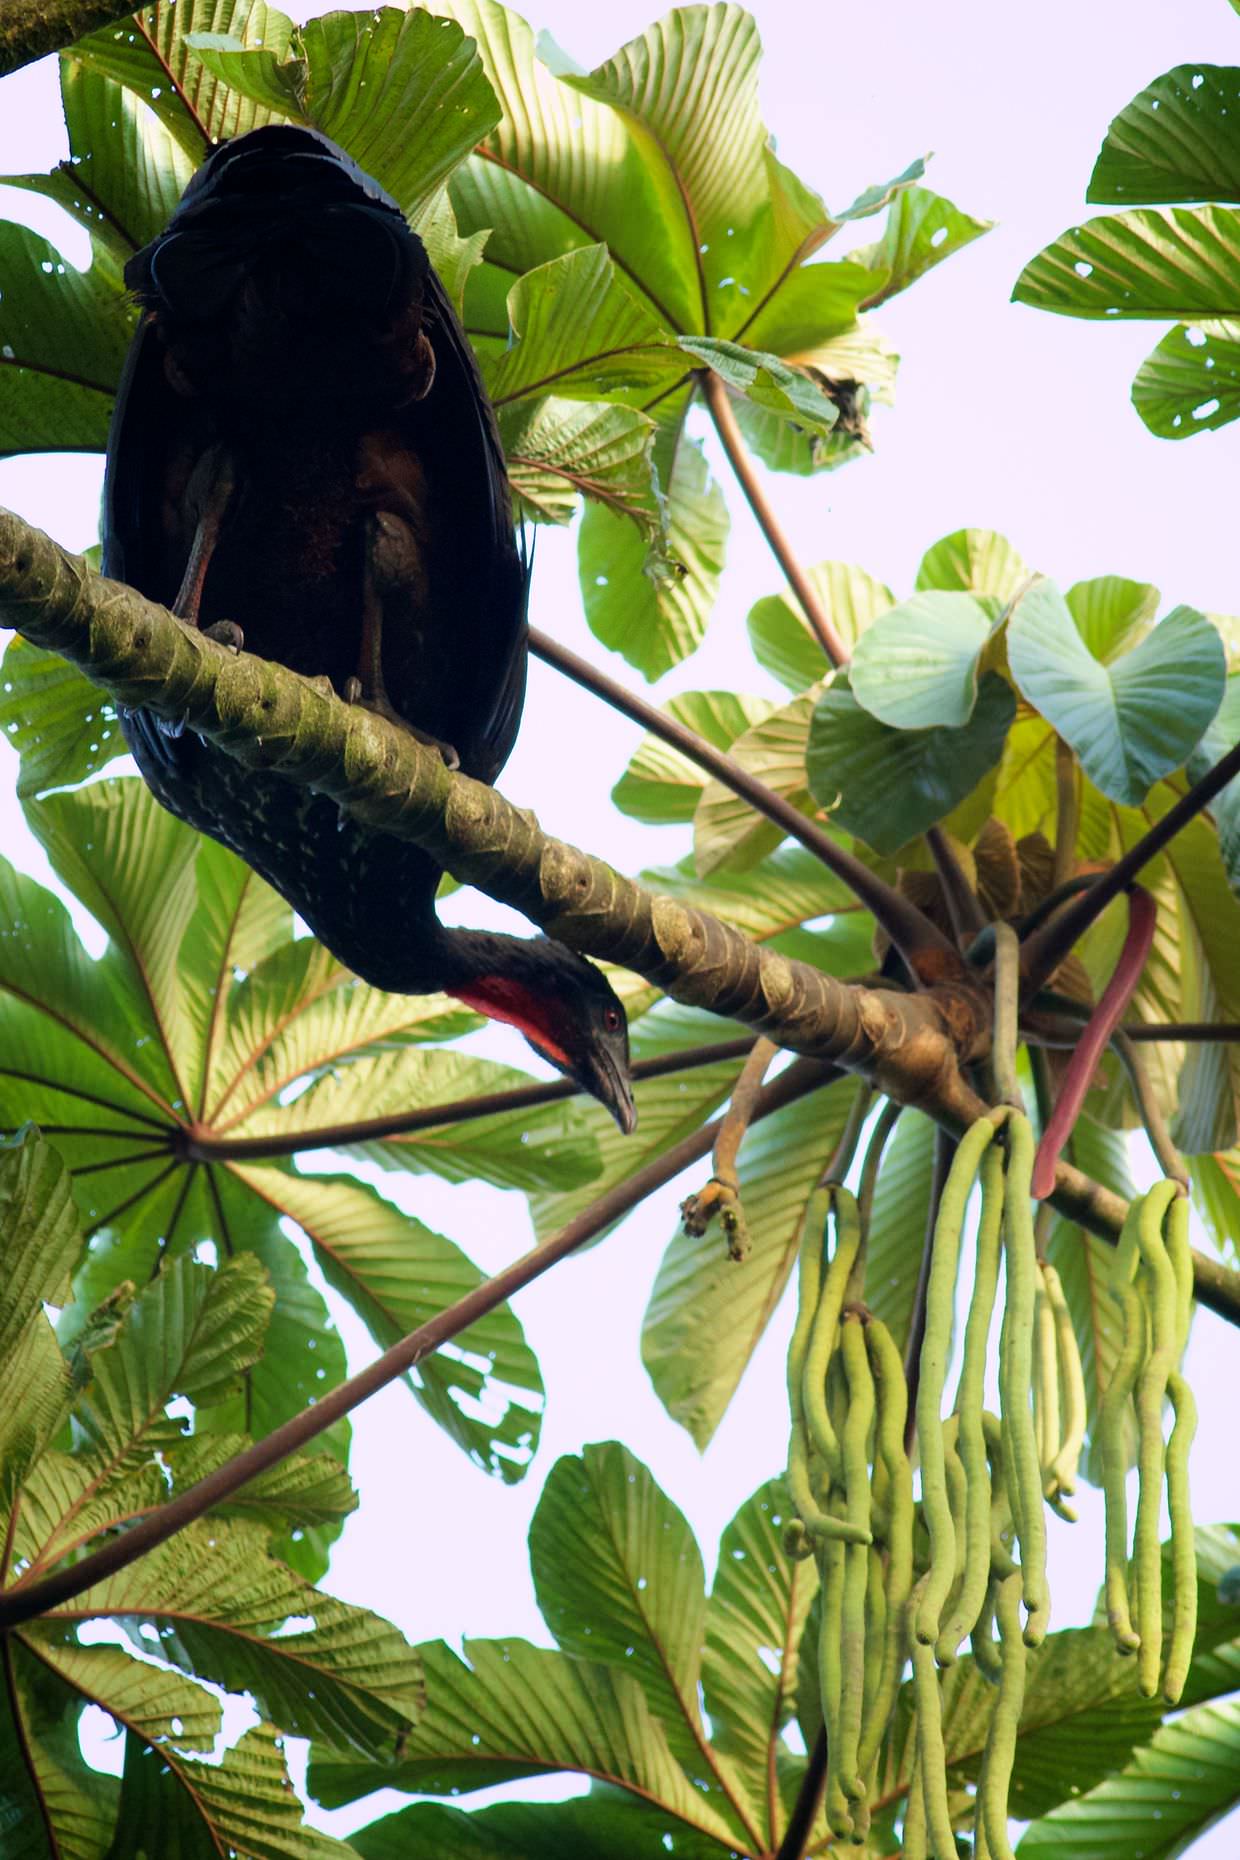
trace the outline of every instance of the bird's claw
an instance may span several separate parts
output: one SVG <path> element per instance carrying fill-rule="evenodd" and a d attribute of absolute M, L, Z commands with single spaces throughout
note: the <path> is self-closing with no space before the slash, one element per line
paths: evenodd
<path fill-rule="evenodd" d="M 375 714 L 381 716 L 398 728 L 412 735 L 416 740 L 439 753 L 448 769 L 454 771 L 460 768 L 460 756 L 453 745 L 412 724 L 393 707 L 383 695 L 375 694 L 367 696 L 360 678 L 354 674 L 346 680 L 343 689 L 344 700 L 348 703 L 361 705 Z"/>
<path fill-rule="evenodd" d="M 221 620 L 201 629 L 203 636 L 224 647 L 235 654 L 240 652 L 244 645 L 244 633 L 240 626 L 229 620 Z"/>

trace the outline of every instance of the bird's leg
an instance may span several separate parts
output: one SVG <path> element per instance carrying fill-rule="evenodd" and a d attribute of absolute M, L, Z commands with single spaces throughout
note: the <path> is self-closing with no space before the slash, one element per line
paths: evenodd
<path fill-rule="evenodd" d="M 382 671 L 382 626 L 385 594 L 409 583 L 411 551 L 416 557 L 416 544 L 408 525 L 391 512 L 380 510 L 369 513 L 364 520 L 362 634 L 357 674 L 347 680 L 343 691 L 347 702 L 360 703 L 413 735 L 415 739 L 437 750 L 450 770 L 460 767 L 459 756 L 454 746 L 417 727 L 395 709 L 388 697 Z"/>
<path fill-rule="evenodd" d="M 230 457 L 223 447 L 213 446 L 202 454 L 186 486 L 185 503 L 189 513 L 196 516 L 195 530 L 180 587 L 172 608 L 173 613 L 195 627 L 199 627 L 199 615 L 205 580 L 235 488 L 235 475 Z M 202 629 L 206 636 L 238 651 L 244 643 L 243 630 L 233 622 L 224 620 Z"/>

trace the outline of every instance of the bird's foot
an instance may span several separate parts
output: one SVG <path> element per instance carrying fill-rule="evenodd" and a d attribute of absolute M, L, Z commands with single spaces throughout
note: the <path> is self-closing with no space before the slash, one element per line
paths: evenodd
<path fill-rule="evenodd" d="M 448 769 L 457 770 L 460 766 L 459 754 L 453 745 L 414 725 L 394 708 L 383 693 L 366 694 L 361 679 L 355 675 L 345 681 L 343 696 L 346 702 L 361 705 L 411 735 L 418 741 L 439 753 Z"/>
<path fill-rule="evenodd" d="M 230 620 L 221 620 L 201 629 L 203 636 L 235 653 L 240 652 L 244 646 L 244 633 L 240 626 Z"/>

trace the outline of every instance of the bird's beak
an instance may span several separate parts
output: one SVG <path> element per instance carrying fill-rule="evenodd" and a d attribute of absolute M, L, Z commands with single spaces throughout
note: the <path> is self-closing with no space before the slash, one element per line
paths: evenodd
<path fill-rule="evenodd" d="M 609 1051 L 603 1050 L 590 1055 L 586 1063 L 586 1075 L 582 1081 L 592 1093 L 610 1111 L 623 1134 L 630 1135 L 634 1132 L 638 1119 L 630 1082 L 615 1056 Z"/>

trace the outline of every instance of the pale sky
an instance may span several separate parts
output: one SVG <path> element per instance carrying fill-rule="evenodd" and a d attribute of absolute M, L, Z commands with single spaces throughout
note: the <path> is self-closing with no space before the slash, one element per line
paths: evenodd
<path fill-rule="evenodd" d="M 1131 376 L 1164 327 L 1055 318 L 1007 302 L 1019 269 L 1046 242 L 1087 216 L 1084 191 L 1107 121 L 1144 85 L 1178 62 L 1240 63 L 1240 20 L 1222 0 L 1045 0 L 1035 9 L 996 6 L 992 0 L 870 0 L 864 8 L 756 0 L 765 47 L 763 106 L 782 158 L 837 207 L 934 149 L 926 184 L 997 228 L 877 314 L 903 356 L 895 408 L 874 414 L 875 456 L 828 478 L 772 481 L 779 512 L 803 560 L 856 560 L 903 594 L 927 545 L 964 524 L 998 529 L 1059 583 L 1114 572 L 1161 586 L 1166 602 L 1240 614 L 1240 573 L 1230 521 L 1240 426 L 1175 445 L 1149 437 L 1128 404 Z M 685 1182 L 656 1196 L 621 1232 L 521 1295 L 515 1304 L 547 1379 L 548 1408 L 538 1460 L 522 1486 L 506 1490 L 473 1469 L 402 1392 L 389 1390 L 356 1416 L 352 1470 L 363 1502 L 336 1550 L 328 1586 L 391 1617 L 413 1638 L 522 1634 L 547 1642 L 528 1579 L 524 1534 L 543 1479 L 559 1454 L 618 1436 L 645 1460 L 696 1528 L 710 1569 L 720 1529 L 750 1492 L 783 1463 L 787 1421 L 781 1376 L 790 1312 L 777 1319 L 706 1456 L 663 1415 L 639 1363 L 639 1321 Z M 546 828 L 630 869 L 678 858 L 688 845 L 682 829 L 648 830 L 609 811 L 606 796 L 641 734 L 535 663 L 523 734 L 500 785 L 513 801 L 534 807 Z M 744 615 L 782 580 L 717 457 L 734 516 L 729 565 L 708 646 L 659 686 L 657 694 L 716 685 L 775 694 L 745 647 Z M 1205 1402 L 1194 1463 L 1195 1511 L 1202 1522 L 1234 1516 L 1235 1337 L 1207 1312 L 1198 1318 L 1188 1370 Z M 524 1251 L 529 1231 L 521 1197 L 410 1177 L 400 1201 L 491 1268 Z M 100 469 L 94 458 L 0 461 L 0 498 L 73 548 L 94 540 Z M 0 173 L 47 168 L 65 152 L 52 64 L 5 79 L 0 97 Z M 550 0 L 528 14 L 584 66 L 596 63 L 655 17 L 652 4 Z M 1076 1528 L 1052 1527 L 1055 1625 L 1087 1619 L 1101 1572 L 1101 1507 L 1086 1505 Z M 572 646 L 603 662 L 581 619 L 571 538 L 541 533 L 531 617 Z M 47 866 L 20 822 L 7 778 L 0 785 L 0 841 L 18 864 L 45 877 Z M 342 1834 L 383 1809 L 372 1799 L 366 1808 L 311 1818 Z M 1235 1820 L 1194 1847 L 1203 1858 L 1235 1851 Z M 489 1034 L 487 1050 L 520 1065 L 530 1058 L 515 1036 Z M 373 1351 L 348 1314 L 340 1318 L 355 1368 Z M 0 212 L 32 220 L 30 196 L 0 192 Z M 501 920 L 468 892 L 459 907 L 473 922 Z M 290 7 L 300 19 L 328 9 Z M 466 1567 L 461 1542 L 478 1546 Z"/>

